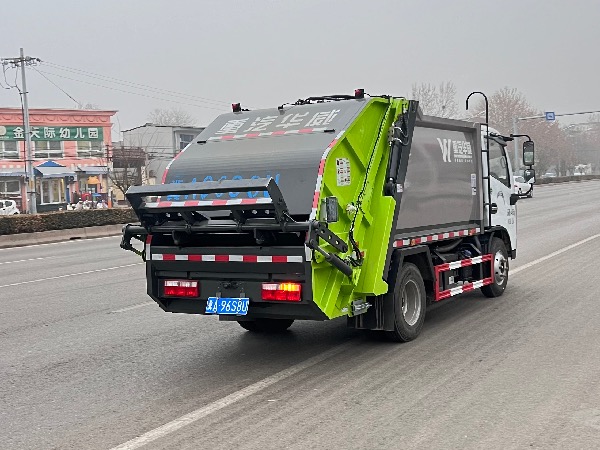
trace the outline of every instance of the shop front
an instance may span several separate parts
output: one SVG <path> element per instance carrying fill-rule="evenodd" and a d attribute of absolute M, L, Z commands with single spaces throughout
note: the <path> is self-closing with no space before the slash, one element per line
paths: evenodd
<path fill-rule="evenodd" d="M 12 170 L 0 169 L 0 200 L 14 200 L 20 212 L 24 212 L 24 204 L 22 199 L 24 194 L 25 187 L 24 182 L 25 176 L 25 172 L 21 170 Z"/>
<path fill-rule="evenodd" d="M 31 148 L 35 175 L 36 205 L 39 212 L 53 211 L 66 208 L 67 201 L 73 203 L 74 193 L 86 192 L 91 189 L 100 192 L 107 189 L 103 183 L 104 177 L 103 173 L 91 173 L 99 167 L 106 167 L 111 143 L 111 118 L 116 111 L 108 110 L 36 109 L 30 108 Z M 17 201 L 23 213 L 27 210 L 27 191 L 25 183 L 26 161 L 25 135 L 21 108 L 0 108 L 0 198 L 8 198 Z M 93 176 L 100 182 L 95 185 Z M 85 180 L 84 186 L 79 182 Z M 17 193 L 17 182 L 20 188 Z"/>
<path fill-rule="evenodd" d="M 66 167 L 51 161 L 47 161 L 35 167 L 35 182 L 37 197 L 37 208 L 38 212 L 44 212 L 62 210 L 66 209 L 67 202 L 71 202 L 75 177 L 75 172 Z"/>

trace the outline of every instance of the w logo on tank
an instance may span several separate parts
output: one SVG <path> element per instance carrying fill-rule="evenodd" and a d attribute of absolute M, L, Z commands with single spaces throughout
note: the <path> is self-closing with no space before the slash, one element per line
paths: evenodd
<path fill-rule="evenodd" d="M 445 162 L 451 162 L 450 155 L 450 151 L 452 143 L 452 139 L 445 139 L 437 138 L 439 144 L 442 152 L 443 160 Z"/>

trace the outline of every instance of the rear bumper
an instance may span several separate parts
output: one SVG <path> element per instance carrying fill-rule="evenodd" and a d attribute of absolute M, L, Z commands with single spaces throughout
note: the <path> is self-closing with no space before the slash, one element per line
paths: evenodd
<path fill-rule="evenodd" d="M 208 297 L 246 297 L 251 300 L 247 316 L 220 316 L 221 320 L 250 320 L 258 318 L 268 318 L 310 320 L 327 320 L 326 316 L 312 300 L 311 265 L 305 259 L 302 247 L 280 247 L 274 248 L 242 247 L 219 248 L 217 253 L 205 248 L 188 248 L 158 247 L 152 246 L 151 252 L 147 250 L 147 293 L 164 311 L 176 313 L 205 314 Z M 261 295 L 262 283 L 294 282 L 302 284 L 302 297 L 300 302 L 263 301 Z M 199 298 L 185 298 L 165 297 L 162 292 L 163 281 L 169 279 L 198 280 L 200 293 Z"/>

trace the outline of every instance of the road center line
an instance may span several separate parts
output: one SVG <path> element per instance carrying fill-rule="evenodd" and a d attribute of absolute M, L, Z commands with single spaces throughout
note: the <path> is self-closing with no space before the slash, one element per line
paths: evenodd
<path fill-rule="evenodd" d="M 138 304 L 120 309 L 112 311 L 110 312 L 113 313 L 119 313 L 124 312 L 143 307 L 157 304 L 153 301 L 151 302 L 147 302 L 140 304 Z"/>
<path fill-rule="evenodd" d="M 521 271 L 536 265 L 542 262 L 552 258 L 579 246 L 597 238 L 600 237 L 600 233 L 599 233 L 558 250 L 545 256 L 525 264 L 514 269 L 510 269 L 509 275 L 515 275 Z"/>
<path fill-rule="evenodd" d="M 209 415 L 237 402 L 242 400 L 294 375 L 344 351 L 356 344 L 348 342 L 306 360 L 274 374 L 229 395 L 206 405 L 163 425 L 115 447 L 109 450 L 134 450 L 172 433 Z M 596 234 L 526 264 L 510 271 L 511 274 L 515 274 L 581 245 L 597 238 L 600 234 Z M 145 306 L 144 303 L 133 307 Z"/>
<path fill-rule="evenodd" d="M 15 286 L 34 283 L 45 281 L 49 280 L 58 279 L 87 274 L 108 271 L 123 268 L 142 265 L 146 263 L 133 263 L 130 264 L 105 268 L 86 271 L 77 273 L 67 274 L 56 276 L 39 279 L 0 285 L 0 288 Z"/>

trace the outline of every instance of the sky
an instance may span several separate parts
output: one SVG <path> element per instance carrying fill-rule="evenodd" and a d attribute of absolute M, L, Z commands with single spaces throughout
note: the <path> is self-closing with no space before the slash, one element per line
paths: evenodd
<path fill-rule="evenodd" d="M 101 109 L 119 110 L 114 118 L 113 139 L 118 138 L 118 131 L 145 124 L 152 109 L 178 107 L 190 113 L 198 126 L 205 126 L 236 101 L 249 108 L 271 107 L 313 95 L 353 93 L 355 88 L 364 88 L 367 93 L 410 96 L 413 83 L 455 82 L 460 108 L 469 92 L 479 90 L 490 94 L 505 86 L 519 89 L 539 111 L 570 112 L 600 110 L 599 80 L 600 0 L 452 0 L 278 0 L 126 0 L 70 1 L 20 0 L 13 9 L 1 8 L 0 58 L 17 57 L 21 46 L 29 56 L 40 58 L 42 63 L 26 71 L 30 107 L 74 108 L 77 103 L 97 105 Z M 19 95 L 15 89 L 0 89 L 0 106 L 19 106 Z M 7 69 L 7 81 L 13 84 L 16 71 Z"/>

